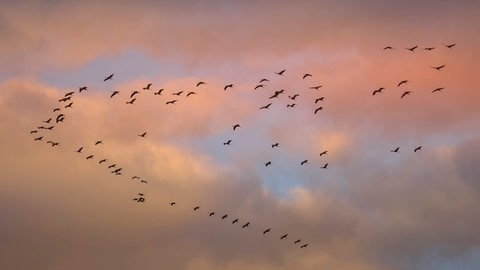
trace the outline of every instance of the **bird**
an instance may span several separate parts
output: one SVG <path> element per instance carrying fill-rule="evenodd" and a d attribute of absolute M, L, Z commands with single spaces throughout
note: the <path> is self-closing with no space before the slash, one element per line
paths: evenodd
<path fill-rule="evenodd" d="M 131 92 L 133 93 L 130 94 L 130 98 L 132 98 L 136 95 L 139 94 L 139 91 L 135 91 L 137 90 Z"/>
<path fill-rule="evenodd" d="M 226 214 L 221 217 L 222 220 L 228 217 L 228 215 Z"/>
<path fill-rule="evenodd" d="M 79 87 L 79 93 L 81 93 L 83 91 L 87 91 L 88 89 L 88 87 L 86 86 L 82 86 L 84 87 Z"/>
<path fill-rule="evenodd" d="M 271 146 L 272 148 L 277 147 L 279 147 L 279 143 L 277 142 L 273 144 L 271 144 Z"/>
<path fill-rule="evenodd" d="M 201 85 L 205 85 L 206 83 L 202 81 L 198 81 L 200 82 L 197 82 L 196 87 L 199 87 Z"/>
<path fill-rule="evenodd" d="M 308 163 L 308 159 L 301 161 L 300 165 L 304 165 L 304 164 Z"/>
<path fill-rule="evenodd" d="M 142 193 L 138 193 L 138 195 L 143 197 L 145 195 Z"/>
<path fill-rule="evenodd" d="M 314 114 L 318 114 L 316 113 L 324 108 L 323 107 L 319 107 L 316 109 L 315 110 Z"/>
<path fill-rule="evenodd" d="M 73 92 L 69 92 L 64 95 L 66 97 L 71 96 L 76 92 L 71 91 Z"/>
<path fill-rule="evenodd" d="M 302 78 L 303 79 L 307 78 L 308 77 L 312 77 L 312 75 L 308 73 L 305 73 Z"/>
<path fill-rule="evenodd" d="M 52 119 L 52 118 L 47 119 L 49 120 L 44 120 L 43 122 L 48 124 L 48 122 L 49 124 Z"/>
<path fill-rule="evenodd" d="M 137 202 L 145 202 L 145 198 L 143 197 L 139 197 L 141 198 L 138 198 Z"/>
<path fill-rule="evenodd" d="M 325 163 L 321 168 L 323 169 L 327 169 L 328 165 L 328 163 Z"/>
<path fill-rule="evenodd" d="M 110 98 L 113 98 L 114 96 L 119 94 L 121 92 L 117 91 L 112 91 L 111 96 L 110 94 Z"/>
<path fill-rule="evenodd" d="M 451 49 L 457 44 L 455 43 L 451 44 L 447 45 L 448 44 L 443 44 L 444 46 L 450 49 Z"/>
<path fill-rule="evenodd" d="M 259 81 L 259 85 L 260 84 L 263 82 L 268 82 L 269 80 L 265 78 L 263 78 Z"/>
<path fill-rule="evenodd" d="M 137 135 L 140 137 L 145 138 L 145 137 L 147 134 L 147 132 L 144 132 L 144 133 Z"/>
<path fill-rule="evenodd" d="M 81 147 L 75 152 L 79 153 L 82 153 L 83 147 Z"/>
<path fill-rule="evenodd" d="M 211 212 L 210 214 L 209 212 L 209 216 L 211 216 L 215 215 L 215 212 Z"/>
<path fill-rule="evenodd" d="M 230 144 L 232 140 L 231 139 L 223 143 L 223 145 L 230 145 Z"/>
<path fill-rule="evenodd" d="M 290 100 L 295 100 L 299 95 L 300 94 L 296 94 L 292 96 L 288 96 L 288 98 L 292 99 Z"/>
<path fill-rule="evenodd" d="M 176 203 L 177 202 L 170 202 L 170 206 L 174 206 Z"/>
<path fill-rule="evenodd" d="M 62 109 L 58 108 L 54 108 L 53 111 L 54 112 L 60 111 Z"/>
<path fill-rule="evenodd" d="M 415 148 L 414 151 L 415 152 L 416 152 L 422 149 L 422 146 L 419 146 Z"/>
<path fill-rule="evenodd" d="M 184 91 L 178 91 L 180 92 L 172 93 L 172 95 L 174 95 L 180 96 Z"/>
<path fill-rule="evenodd" d="M 95 145 L 102 144 L 103 142 L 99 140 L 95 142 Z"/>
<path fill-rule="evenodd" d="M 413 51 L 418 48 L 418 45 L 414 46 L 410 48 L 404 48 L 411 51 L 411 52 L 415 52 Z"/>
<path fill-rule="evenodd" d="M 147 181 L 142 179 L 140 182 L 143 183 L 147 183 Z"/>
<path fill-rule="evenodd" d="M 319 85 L 317 86 L 313 86 L 309 88 L 312 89 L 319 90 L 319 88 L 323 87 L 323 85 Z"/>
<path fill-rule="evenodd" d="M 131 99 L 131 100 L 126 102 L 126 104 L 130 104 L 133 105 L 136 100 L 136 98 L 135 98 Z"/>
<path fill-rule="evenodd" d="M 165 103 L 166 105 L 171 104 L 175 104 L 175 102 L 179 101 L 177 100 L 170 100 L 172 101 L 168 101 Z"/>
<path fill-rule="evenodd" d="M 283 75 L 283 73 L 287 70 L 284 69 L 278 72 L 275 72 L 275 74 L 279 75 Z"/>
<path fill-rule="evenodd" d="M 188 93 L 187 93 L 186 97 L 190 97 L 188 96 L 196 94 L 198 93 L 192 91 Z"/>
<path fill-rule="evenodd" d="M 59 117 L 61 118 L 56 119 L 56 123 L 63 122 L 63 119 L 64 121 L 65 117 Z"/>
<path fill-rule="evenodd" d="M 162 89 L 164 88 L 160 89 L 156 92 L 154 92 L 154 95 L 161 95 L 161 94 L 164 89 Z"/>
<path fill-rule="evenodd" d="M 248 221 L 246 224 L 242 225 L 242 228 L 244 228 L 248 227 L 250 223 Z"/>
<path fill-rule="evenodd" d="M 317 104 L 317 102 L 325 100 L 324 99 L 324 97 L 319 97 L 321 98 L 317 98 L 315 101 L 315 104 Z"/>
<path fill-rule="evenodd" d="M 195 211 L 196 211 L 200 209 L 200 208 L 201 207 L 197 206 L 192 209 Z"/>
<path fill-rule="evenodd" d="M 296 106 L 296 103 L 291 103 L 293 104 L 287 104 L 287 109 L 288 107 L 292 108 Z"/>
<path fill-rule="evenodd" d="M 382 93 L 382 89 L 383 91 L 384 89 L 385 88 L 381 87 L 378 89 L 373 91 L 372 95 L 374 96 L 375 95 L 378 93 Z"/>
<path fill-rule="evenodd" d="M 51 146 L 54 147 L 54 146 L 58 146 L 60 144 L 57 142 L 51 142 Z"/>
<path fill-rule="evenodd" d="M 43 126 L 39 126 L 38 129 L 45 129 L 45 127 Z"/>
<path fill-rule="evenodd" d="M 70 102 L 69 104 L 64 107 L 66 108 L 72 108 L 73 102 Z"/>
<path fill-rule="evenodd" d="M 433 68 L 437 70 L 440 70 L 445 67 L 445 65 L 442 65 L 438 66 L 431 66 L 431 68 Z"/>
<path fill-rule="evenodd" d="M 99 164 L 103 163 L 107 161 L 107 159 L 103 159 L 99 161 Z"/>
<path fill-rule="evenodd" d="M 110 74 L 109 76 L 105 77 L 104 81 L 111 80 L 113 79 L 114 74 Z"/>
<path fill-rule="evenodd" d="M 229 85 L 225 85 L 224 88 L 225 92 L 228 88 L 233 88 L 233 84 L 227 84 Z"/>
<path fill-rule="evenodd" d="M 87 161 L 89 159 L 91 159 L 95 156 L 94 155 L 90 155 L 86 157 Z"/>
<path fill-rule="evenodd" d="M 232 221 L 232 224 L 234 224 L 238 222 L 239 220 L 240 219 L 236 219 Z"/>
<path fill-rule="evenodd" d="M 271 231 L 271 228 L 269 228 L 265 230 L 264 229 L 263 234 L 265 234 Z"/>
<path fill-rule="evenodd" d="M 287 238 L 288 234 L 285 234 L 281 236 L 280 240 L 282 240 L 286 238 Z"/>
<path fill-rule="evenodd" d="M 236 125 L 233 125 L 233 130 L 237 130 L 235 129 L 242 127 L 238 124 L 234 124 Z"/>
<path fill-rule="evenodd" d="M 307 244 L 303 244 L 305 245 L 300 246 L 300 248 L 305 248 L 309 245 Z"/>
<path fill-rule="evenodd" d="M 295 241 L 294 244 L 296 244 L 302 241 L 300 240 L 302 239 L 299 239 Z"/>
<path fill-rule="evenodd" d="M 405 84 L 409 82 L 408 80 L 403 80 L 399 82 L 397 86 L 398 87 L 399 87 L 403 84 Z"/>
<path fill-rule="evenodd" d="M 265 86 L 263 84 L 259 84 L 255 86 L 254 89 L 255 90 L 259 89 L 257 88 L 262 88 Z"/>
<path fill-rule="evenodd" d="M 113 165 L 109 165 L 108 168 L 110 169 L 116 167 L 116 164 L 111 164 Z"/>
<path fill-rule="evenodd" d="M 396 147 L 396 148 L 390 151 L 390 152 L 397 153 L 398 153 L 400 148 L 398 147 Z"/>
<path fill-rule="evenodd" d="M 58 100 L 58 102 L 65 102 L 70 100 L 71 99 L 70 95 L 69 97 L 65 97 L 61 99 Z"/>
<path fill-rule="evenodd" d="M 436 48 L 434 47 L 425 47 L 424 50 L 426 50 L 430 51 Z"/>
<path fill-rule="evenodd" d="M 270 107 L 272 103 L 270 103 L 264 106 L 260 107 L 260 109 L 269 109 L 269 107 Z"/>
<path fill-rule="evenodd" d="M 42 136 L 35 138 L 34 141 L 41 141 L 43 138 L 43 136 Z"/>
<path fill-rule="evenodd" d="M 401 98 L 406 97 L 404 96 L 411 94 L 409 93 L 413 93 L 410 91 L 405 91 L 401 96 Z"/>
<path fill-rule="evenodd" d="M 273 162 L 269 161 L 265 163 L 265 167 L 266 167 L 272 164 L 272 163 Z"/>
<path fill-rule="evenodd" d="M 432 89 L 432 93 L 439 92 L 444 89 L 444 87 L 441 87 L 437 88 L 433 90 Z"/>
<path fill-rule="evenodd" d="M 143 90 L 150 90 L 150 88 L 152 84 L 153 83 L 148 83 L 146 87 L 143 87 Z"/>
<path fill-rule="evenodd" d="M 386 46 L 382 49 L 385 50 L 391 50 L 394 48 L 391 46 Z"/>
<path fill-rule="evenodd" d="M 52 126 L 46 127 L 44 128 L 48 130 L 54 130 L 52 129 L 56 126 L 53 125 Z"/>
<path fill-rule="evenodd" d="M 31 133 L 30 134 L 38 133 L 38 130 L 33 130 L 29 132 Z"/>
<path fill-rule="evenodd" d="M 141 178 L 137 176 L 134 176 L 131 178 L 132 180 L 139 179 Z"/>
<path fill-rule="evenodd" d="M 320 157 L 327 154 L 328 152 L 329 151 L 324 151 L 319 154 Z"/>

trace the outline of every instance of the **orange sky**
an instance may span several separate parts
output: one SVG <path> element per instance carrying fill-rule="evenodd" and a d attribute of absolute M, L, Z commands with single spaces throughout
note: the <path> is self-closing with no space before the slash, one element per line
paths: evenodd
<path fill-rule="evenodd" d="M 0 140 L 0 269 L 293 269 L 386 270 L 409 269 L 474 269 L 480 263 L 479 212 L 480 115 L 477 68 L 480 18 L 480 6 L 472 1 L 370 1 L 333 1 L 181 1 L 139 1 L 134 4 L 127 1 L 29 1 L 19 4 L 3 1 L 0 13 Z M 123 168 L 123 176 L 113 176 L 106 167 L 114 163 Z M 74 91 L 72 108 L 59 101 L 68 91 Z M 51 117 L 54 130 L 36 129 Z M 146 203 L 133 202 L 137 193 L 145 193 Z M 138 91 L 134 105 L 126 104 L 134 90 Z M 269 79 L 261 89 L 253 89 L 263 77 Z M 66 115 L 63 123 L 54 123 L 59 112 Z M 285 91 L 276 98 L 268 98 L 281 88 Z M 50 140 L 61 143 L 57 148 L 45 143 Z M 383 93 L 371 96 L 378 87 L 384 87 Z M 135 174 L 149 183 L 131 179 Z M 401 80 L 409 80 L 408 84 L 396 87 Z M 407 90 L 413 92 L 407 97 L 399 98 Z M 414 53 L 404 49 L 418 45 Z M 258 110 L 271 102 L 270 110 Z M 89 90 L 79 93 L 80 86 L 87 86 Z M 177 98 L 175 106 L 164 103 Z M 151 91 L 141 89 L 152 82 Z M 162 96 L 152 94 L 163 87 Z M 232 126 L 238 123 L 242 126 L 233 132 Z M 113 80 L 102 81 L 114 72 Z M 234 88 L 222 90 L 230 82 Z M 456 44 L 451 50 L 443 44 Z M 394 50 L 381 50 L 389 44 Z M 110 99 L 113 90 L 121 92 Z M 283 76 L 274 74 L 285 68 Z M 440 71 L 431 67 L 445 65 Z M 299 93 L 297 100 L 287 98 Z M 74 152 L 83 145 L 82 154 Z M 399 154 L 390 152 L 400 146 Z M 302 80 L 305 72 L 313 75 Z M 323 85 L 317 91 L 309 87 Z M 231 138 L 231 146 L 222 145 Z M 207 85 L 194 86 L 201 80 Z M 146 131 L 145 139 L 137 136 Z M 443 91 L 431 93 L 440 86 Z"/>

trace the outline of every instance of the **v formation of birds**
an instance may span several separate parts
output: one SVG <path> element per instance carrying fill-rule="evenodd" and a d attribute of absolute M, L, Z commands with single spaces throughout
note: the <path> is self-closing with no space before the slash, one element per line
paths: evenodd
<path fill-rule="evenodd" d="M 43 139 L 51 135 L 46 132 L 52 132 L 56 126 L 64 122 L 68 115 L 68 111 L 75 108 L 73 99 L 77 92 L 71 90 L 58 100 L 59 105 L 52 109 L 54 115 L 42 121 L 43 124 L 30 131 L 30 134 L 37 134 L 33 141 L 44 141 L 52 147 L 58 147 L 63 145 L 59 142 Z M 98 157 L 88 151 L 89 147 L 100 147 L 105 143 L 98 139 L 92 141 L 91 145 L 77 146 L 72 152 L 83 156 L 85 160 L 97 160 L 98 165 L 103 165 L 113 175 L 127 177 L 131 180 L 137 181 L 141 184 L 148 184 L 147 180 L 137 175 L 129 175 L 123 167 L 112 161 L 102 157 Z M 153 90 L 153 83 L 149 83 L 140 90 L 135 90 L 122 95 L 127 95 L 125 104 L 134 106 L 138 95 L 153 93 L 153 96 L 163 96 L 164 89 Z M 252 91 L 262 91 L 267 87 L 269 82 L 279 76 L 283 76 L 288 72 L 286 68 L 279 71 L 274 71 L 271 78 L 262 78 L 252 87 Z M 393 84 L 393 88 L 401 89 L 400 99 L 407 99 L 414 91 L 405 89 L 410 83 L 409 79 L 402 78 Z M 177 102 L 181 102 L 180 97 L 186 98 L 197 94 L 197 91 L 182 91 L 170 93 L 177 99 L 169 99 L 163 102 L 167 106 L 175 105 Z M 285 89 L 275 90 L 263 106 L 258 107 L 259 111 L 268 110 L 280 96 L 285 95 Z M 432 46 L 421 48 L 417 45 L 402 48 L 413 53 L 420 49 L 429 52 L 438 48 Z M 146 203 L 146 195 L 142 192 L 137 192 L 131 200 L 136 203 Z M 297 98 L 303 94 L 299 92 L 287 96 L 292 103 L 287 104 L 287 108 L 293 108 L 297 103 Z M 249 220 L 241 222 L 239 218 L 234 218 L 232 224 L 241 223 L 241 229 L 246 229 L 252 226 Z M 306 248 L 309 244 L 302 240 L 295 238 L 291 243 L 301 248 Z M 316 77 L 310 73 L 297 74 L 299 80 L 311 80 Z M 227 92 L 235 90 L 235 83 L 226 83 L 220 91 Z M 119 98 L 123 91 L 115 90 L 108 94 L 108 99 Z M 149 131 L 139 130 L 135 136 L 139 139 L 146 139 Z M 372 91 L 372 96 L 383 94 L 387 87 L 382 86 Z M 192 86 L 201 92 L 201 88 L 207 86 L 208 82 L 200 81 Z M 233 147 L 235 141 L 229 138 L 222 142 L 224 147 Z M 241 123 L 232 123 L 231 129 L 238 133 L 242 128 Z M 445 64 L 429 66 L 435 71 L 442 71 L 446 68 Z M 107 83 L 115 78 L 114 73 L 104 76 L 103 82 Z M 319 90 L 324 86 L 316 84 L 308 87 L 306 91 Z M 315 104 L 324 102 L 325 96 L 319 96 L 310 102 Z M 298 161 L 297 166 L 305 166 L 309 165 L 309 158 Z M 430 92 L 435 94 L 442 91 L 446 87 L 434 87 Z M 87 86 L 79 86 L 78 94 L 89 91 Z M 417 152 L 425 147 L 416 144 L 410 151 Z M 265 167 L 274 166 L 273 161 L 267 160 L 262 162 Z M 317 106 L 312 113 L 317 114 L 324 109 L 324 106 Z M 322 149 L 317 158 L 322 158 L 330 151 Z M 202 208 L 198 205 L 193 205 L 192 212 L 201 212 Z M 273 228 L 263 228 L 260 232 L 264 235 L 271 232 Z M 289 233 L 279 233 L 279 240 L 287 239 Z M 399 153 L 401 146 L 395 146 L 388 152 Z M 231 216 L 227 213 L 220 214 L 218 219 L 223 220 Z M 281 147 L 280 142 L 271 142 L 271 148 Z M 324 162 L 318 169 L 327 169 L 330 163 Z M 441 44 L 450 50 L 457 45 L 453 44 Z M 385 46 L 382 51 L 395 50 L 394 46 Z M 211 210 L 207 216 L 214 217 L 218 214 Z M 173 201 L 168 204 L 173 207 L 180 203 Z"/>

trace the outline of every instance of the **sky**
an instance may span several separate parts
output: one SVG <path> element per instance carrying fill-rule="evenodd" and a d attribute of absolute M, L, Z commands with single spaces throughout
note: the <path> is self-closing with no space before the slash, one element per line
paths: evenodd
<path fill-rule="evenodd" d="M 57 1 L 37 0 L 17 2 L 0 0 L 0 213 L 0 269 L 228 269 L 309 269 L 364 270 L 477 269 L 480 261 L 480 98 L 478 73 L 480 12 L 479 1 L 305 1 Z M 120 167 L 121 176 L 111 173 Z M 372 93 L 383 86 L 381 93 Z"/>

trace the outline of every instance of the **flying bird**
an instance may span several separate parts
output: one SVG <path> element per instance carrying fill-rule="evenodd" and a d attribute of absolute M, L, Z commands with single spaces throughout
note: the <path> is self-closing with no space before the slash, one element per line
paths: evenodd
<path fill-rule="evenodd" d="M 263 230 L 263 234 L 265 234 L 271 231 L 271 228 L 266 229 L 264 232 Z"/>
<path fill-rule="evenodd" d="M 285 234 L 281 236 L 280 240 L 282 240 L 286 238 L 287 238 L 288 234 Z"/>
<path fill-rule="evenodd" d="M 215 212 L 211 212 L 210 214 L 209 212 L 209 216 L 211 216 L 215 215 Z"/>
<path fill-rule="evenodd" d="M 52 129 L 56 126 L 53 125 L 52 126 L 46 127 L 44 128 L 48 130 L 54 130 Z"/>
<path fill-rule="evenodd" d="M 230 145 L 230 144 L 232 140 L 231 139 L 223 143 L 223 145 Z"/>
<path fill-rule="evenodd" d="M 99 161 L 99 164 L 101 164 L 107 161 L 107 159 L 103 159 Z"/>
<path fill-rule="evenodd" d="M 150 90 L 150 88 L 152 84 L 153 83 L 148 83 L 146 87 L 143 87 L 143 90 Z"/>
<path fill-rule="evenodd" d="M 405 96 L 410 94 L 413 92 L 409 91 L 405 91 L 401 96 L 401 98 L 405 97 Z"/>
<path fill-rule="evenodd" d="M 73 92 L 69 92 L 64 95 L 66 97 L 71 96 L 76 92 L 71 91 Z"/>
<path fill-rule="evenodd" d="M 38 130 L 33 130 L 29 132 L 31 133 L 30 134 L 38 133 Z"/>
<path fill-rule="evenodd" d="M 70 95 L 69 97 L 65 97 L 61 99 L 58 100 L 58 102 L 65 102 L 70 100 L 71 99 Z"/>
<path fill-rule="evenodd" d="M 94 155 L 90 155 L 86 157 L 87 161 L 89 159 L 91 159 L 95 156 Z"/>
<path fill-rule="evenodd" d="M 324 151 L 319 154 L 320 157 L 327 154 L 328 152 L 329 151 Z"/>
<path fill-rule="evenodd" d="M 126 102 L 126 104 L 130 104 L 133 105 L 136 100 L 136 98 L 135 98 L 131 99 L 131 100 Z"/>
<path fill-rule="evenodd" d="M 273 144 L 271 144 L 271 146 L 272 148 L 277 147 L 279 147 L 279 143 L 277 142 Z"/>
<path fill-rule="evenodd" d="M 188 96 L 196 94 L 198 93 L 192 91 L 188 93 L 187 93 L 186 97 L 190 97 Z"/>
<path fill-rule="evenodd" d="M 307 244 L 303 244 L 305 245 L 300 246 L 300 248 L 305 248 L 309 245 Z"/>
<path fill-rule="evenodd" d="M 418 45 L 414 46 L 410 48 L 404 48 L 411 51 L 411 52 L 415 52 L 413 51 L 418 48 Z"/>
<path fill-rule="evenodd" d="M 275 74 L 279 75 L 283 75 L 283 74 L 286 70 L 285 69 L 278 72 L 275 72 Z"/>
<path fill-rule="evenodd" d="M 48 124 L 48 122 L 49 124 L 52 119 L 52 118 L 47 119 L 49 120 L 44 120 L 43 122 Z"/>
<path fill-rule="evenodd" d="M 42 136 L 35 138 L 34 141 L 41 141 L 43 138 L 43 136 Z"/>
<path fill-rule="evenodd" d="M 75 152 L 82 153 L 83 147 L 81 147 Z"/>
<path fill-rule="evenodd" d="M 192 209 L 195 211 L 196 211 L 200 209 L 200 208 L 201 207 L 197 206 Z"/>
<path fill-rule="evenodd" d="M 308 77 L 312 77 L 312 75 L 308 73 L 307 73 L 303 75 L 302 79 L 304 79 Z"/>
<path fill-rule="evenodd" d="M 234 124 L 236 125 L 233 125 L 233 130 L 237 130 L 235 129 L 242 127 L 238 124 Z"/>
<path fill-rule="evenodd" d="M 144 133 L 137 135 L 140 137 L 145 138 L 145 137 L 147 133 L 148 132 L 144 132 Z"/>
<path fill-rule="evenodd" d="M 156 92 L 154 92 L 154 95 L 161 95 L 161 94 L 164 89 L 162 89 L 164 88 L 160 89 Z"/>
<path fill-rule="evenodd" d="M 266 167 L 272 164 L 272 163 L 273 162 L 269 161 L 265 163 L 265 167 Z"/>
<path fill-rule="evenodd" d="M 238 222 L 239 220 L 240 219 L 236 219 L 232 221 L 232 224 L 234 224 Z"/>
<path fill-rule="evenodd" d="M 443 90 L 445 88 L 443 87 L 439 87 L 441 88 L 437 88 L 433 90 L 432 89 L 432 93 L 439 92 Z"/>
<path fill-rule="evenodd" d="M 265 86 L 263 84 L 259 84 L 255 86 L 254 89 L 255 90 L 259 89 L 257 88 L 262 88 Z"/>
<path fill-rule="evenodd" d="M 319 97 L 321 98 L 317 98 L 315 101 L 315 104 L 317 104 L 317 102 L 325 100 L 324 99 L 324 97 Z"/>
<path fill-rule="evenodd" d="M 382 49 L 384 50 L 390 50 L 395 49 L 391 46 L 387 46 Z"/>
<path fill-rule="evenodd" d="M 139 179 L 141 178 L 137 176 L 134 176 L 131 178 L 132 180 Z"/>
<path fill-rule="evenodd" d="M 319 88 L 323 87 L 323 85 L 319 85 L 317 86 L 313 86 L 309 88 L 312 89 L 319 90 Z"/>
<path fill-rule="evenodd" d="M 54 108 L 53 111 L 54 112 L 60 111 L 62 109 L 58 108 Z"/>
<path fill-rule="evenodd" d="M 293 104 L 287 104 L 287 108 L 290 108 L 288 107 L 292 108 L 296 106 L 296 103 L 291 103 Z"/>
<path fill-rule="evenodd" d="M 259 84 L 263 82 L 268 82 L 269 80 L 265 78 L 262 78 L 259 82 Z"/>
<path fill-rule="evenodd" d="M 56 118 L 56 123 L 57 123 L 61 121 L 63 120 L 59 120 L 65 117 L 64 116 L 66 115 L 62 114 L 59 114 Z"/>
<path fill-rule="evenodd" d="M 445 65 L 441 65 L 439 66 L 431 66 L 431 68 L 438 70 L 440 70 L 445 67 Z"/>
<path fill-rule="evenodd" d="M 110 96 L 110 98 L 113 98 L 114 96 L 119 94 L 121 92 L 117 91 L 113 91 Z"/>
<path fill-rule="evenodd" d="M 455 43 L 451 44 L 447 45 L 448 44 L 443 44 L 444 46 L 450 49 L 451 49 L 457 44 Z"/>
<path fill-rule="evenodd" d="M 227 84 L 229 85 L 225 85 L 224 88 L 225 92 L 228 88 L 233 88 L 233 84 Z"/>
<path fill-rule="evenodd" d="M 73 102 L 70 102 L 69 104 L 64 107 L 66 108 L 72 108 Z"/>
<path fill-rule="evenodd" d="M 179 100 L 170 100 L 172 101 L 168 101 L 165 103 L 166 105 L 170 104 L 174 104 Z"/>
<path fill-rule="evenodd" d="M 430 51 L 436 48 L 434 47 L 425 47 L 424 50 L 426 50 Z"/>
<path fill-rule="evenodd" d="M 170 202 L 170 206 L 174 206 L 176 203 L 177 202 Z"/>
<path fill-rule="evenodd" d="M 206 83 L 202 81 L 198 81 L 200 82 L 197 82 L 196 87 L 199 87 L 201 85 L 205 85 Z"/>
<path fill-rule="evenodd" d="M 172 93 L 172 95 L 174 95 L 180 96 L 184 91 L 178 91 L 180 92 Z"/>
<path fill-rule="evenodd" d="M 299 95 L 300 94 L 296 94 L 292 96 L 288 96 L 288 98 L 292 99 L 290 100 L 295 100 Z"/>
<path fill-rule="evenodd" d="M 414 151 L 415 152 L 416 152 L 422 149 L 422 146 L 419 146 L 415 148 Z"/>
<path fill-rule="evenodd" d="M 221 217 L 222 220 L 228 217 L 228 215 L 226 214 Z"/>
<path fill-rule="evenodd" d="M 81 93 L 83 91 L 87 91 L 88 89 L 88 87 L 86 86 L 82 86 L 84 87 L 79 87 L 79 93 Z"/>
<path fill-rule="evenodd" d="M 242 225 L 242 228 L 244 228 L 248 227 L 250 223 L 248 221 L 246 224 Z"/>
<path fill-rule="evenodd" d="M 304 164 L 308 163 L 308 159 L 301 161 L 300 165 L 304 165 Z"/>
<path fill-rule="evenodd" d="M 302 239 L 299 239 L 295 241 L 294 244 L 296 244 L 302 241 L 300 240 Z"/>
<path fill-rule="evenodd" d="M 113 165 L 109 165 L 108 168 L 110 169 L 115 167 L 117 165 L 115 164 L 111 164 Z"/>
<path fill-rule="evenodd" d="M 399 87 L 403 84 L 405 84 L 409 82 L 408 80 L 403 80 L 399 82 L 397 86 L 398 87 Z"/>
<path fill-rule="evenodd" d="M 396 149 L 390 151 L 390 152 L 397 153 L 398 153 L 400 148 L 398 147 L 394 148 Z"/>
<path fill-rule="evenodd" d="M 103 142 L 99 140 L 95 142 L 95 145 L 102 144 Z"/>
<path fill-rule="evenodd" d="M 111 80 L 112 80 L 112 79 L 114 75 L 115 74 L 112 74 L 108 76 L 104 79 L 104 81 Z"/>
<path fill-rule="evenodd" d="M 316 113 L 324 108 L 323 107 L 319 107 L 316 109 L 315 110 L 314 114 L 318 114 Z"/>
<path fill-rule="evenodd" d="M 378 89 L 373 91 L 372 95 L 374 96 L 375 95 L 378 93 L 382 93 L 382 89 L 383 91 L 384 89 L 385 88 L 381 87 Z"/>
<path fill-rule="evenodd" d="M 270 103 L 264 106 L 260 107 L 260 109 L 269 109 L 269 107 L 270 107 L 272 103 Z"/>
<path fill-rule="evenodd" d="M 136 95 L 139 94 L 139 91 L 135 91 L 137 90 L 131 92 L 133 93 L 130 94 L 130 98 L 132 98 Z"/>
<path fill-rule="evenodd" d="M 142 179 L 140 182 L 141 183 L 147 183 L 147 181 Z"/>
<path fill-rule="evenodd" d="M 323 169 L 327 169 L 328 165 L 328 163 L 325 163 L 321 168 Z"/>

